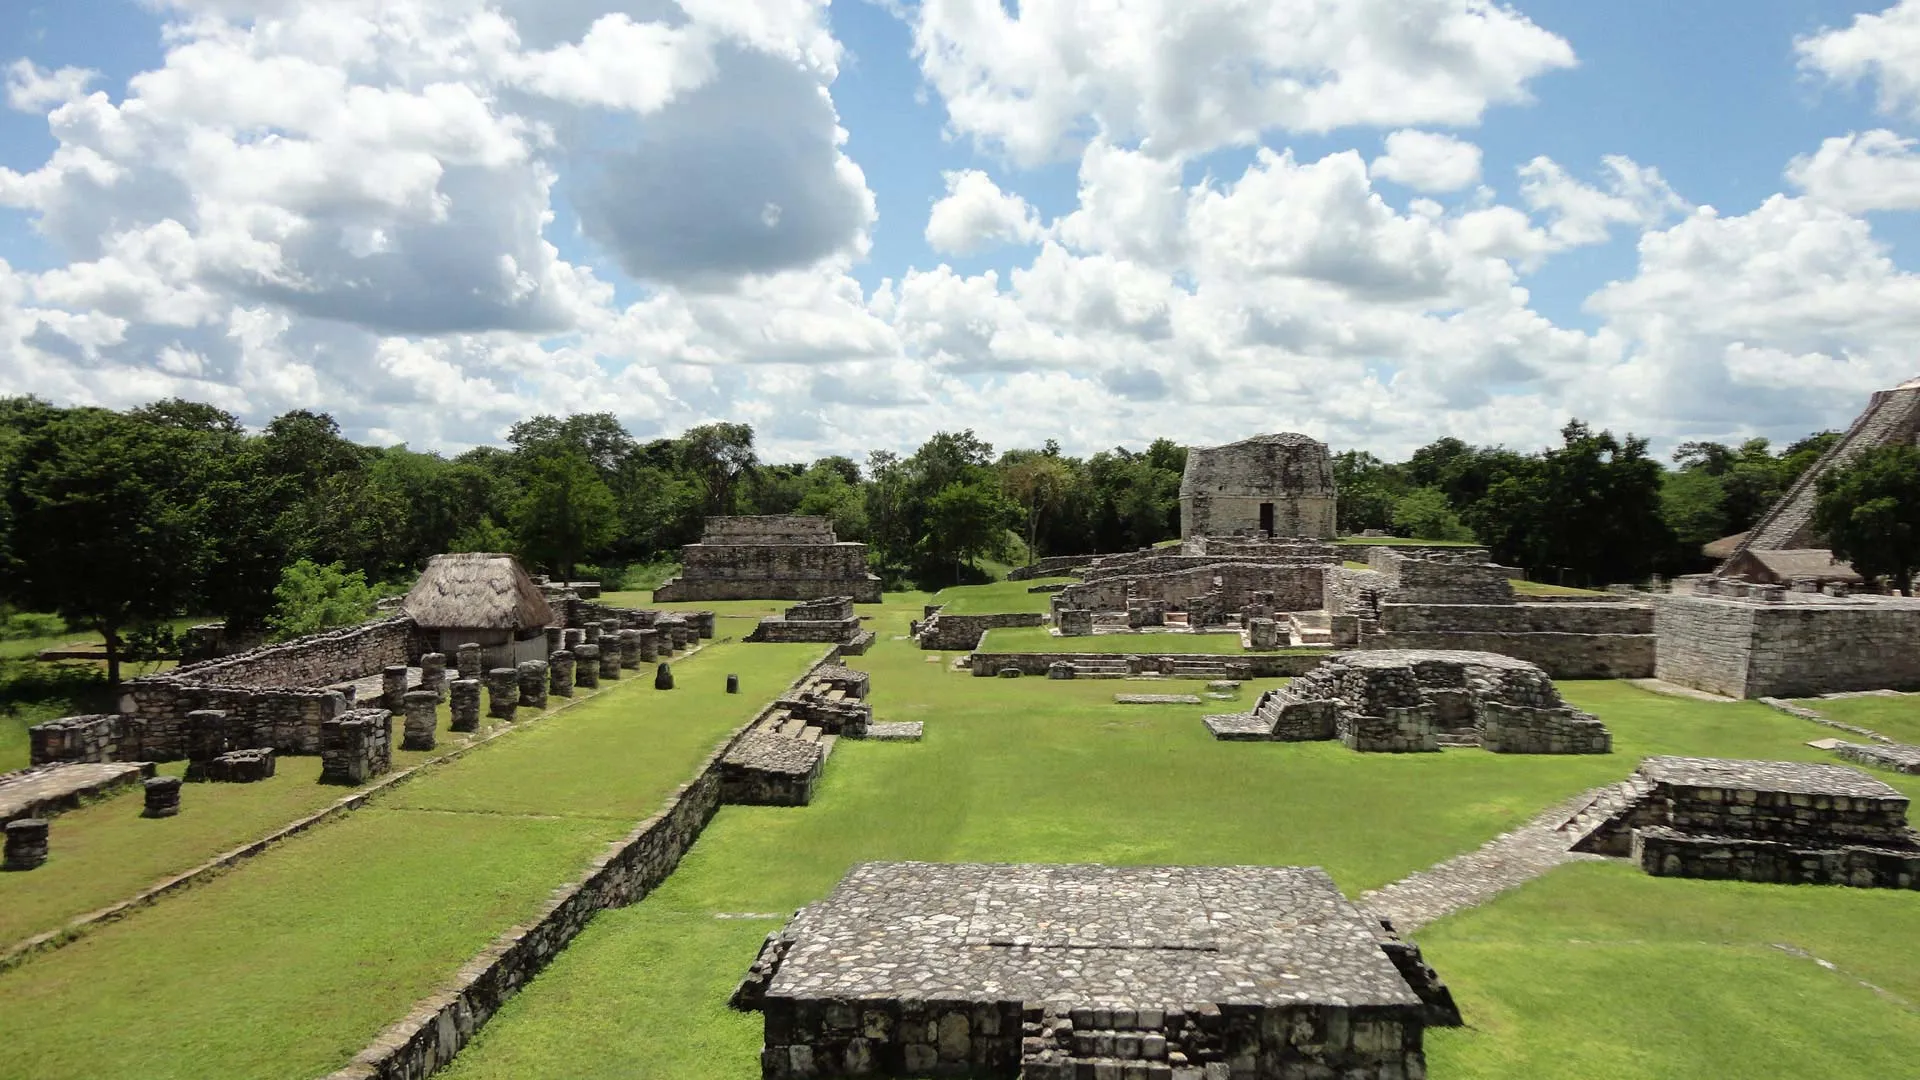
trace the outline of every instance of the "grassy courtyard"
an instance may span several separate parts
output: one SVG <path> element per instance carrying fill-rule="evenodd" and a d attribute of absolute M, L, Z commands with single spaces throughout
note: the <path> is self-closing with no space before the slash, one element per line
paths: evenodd
<path fill-rule="evenodd" d="M 990 630 L 985 634 L 979 652 L 1069 652 L 1135 654 L 1242 654 L 1246 652 L 1237 633 L 1213 633 L 1199 634 L 1182 632 L 1118 633 L 1063 637 L 1052 634 L 1047 627 L 1009 627 Z"/>
<path fill-rule="evenodd" d="M 1909 744 L 1920 744 L 1920 695 L 1910 696 L 1873 696 L 1805 699 L 1796 702 L 1831 719 L 1875 731 L 1897 741 Z M 1821 734 L 1844 738 L 1852 738 L 1843 732 L 1828 731 Z"/>
<path fill-rule="evenodd" d="M 287 841 L 215 879 L 102 928 L 75 943 L 0 974 L 0 1077 L 313 1077 L 337 1067 L 504 929 L 534 913 L 554 887 L 576 876 L 587 860 L 659 806 L 731 728 L 738 726 L 821 653 L 816 646 L 715 645 L 675 666 L 679 690 L 662 695 L 637 678 L 542 725 L 489 745 L 377 798 L 372 806 Z M 37 874 L 0 877 L 0 907 L 8 906 L 8 891 Z M 723 676 L 740 670 L 748 693 L 725 695 Z"/>
<path fill-rule="evenodd" d="M 767 934 L 796 907 L 824 895 L 853 863 L 871 859 L 1322 864 L 1351 896 L 1471 847 L 1562 798 L 1624 775 L 1642 755 L 1672 753 L 1826 760 L 1803 742 L 1819 729 L 1752 703 L 1718 704 L 1657 695 L 1620 683 L 1568 683 L 1568 698 L 1608 720 L 1619 746 L 1612 757 L 1518 758 L 1463 751 L 1432 755 L 1356 755 L 1327 744 L 1220 744 L 1198 725 L 1199 715 L 1227 706 L 1114 707 L 1110 695 L 1128 683 L 977 680 L 930 663 L 905 643 L 889 642 L 856 663 L 873 671 L 877 716 L 928 722 L 920 745 L 842 743 L 810 808 L 725 808 L 673 878 L 644 904 L 602 914 L 550 969 L 513 1000 L 448 1072 L 459 1079 L 664 1076 L 740 1080 L 758 1076 L 759 1016 L 730 1012 L 724 1000 Z M 1568 867 L 1485 908 L 1446 919 L 1419 936 L 1467 1014 L 1470 1027 L 1430 1036 L 1435 1078 L 1789 1076 L 1898 1076 L 1920 1039 L 1920 1013 L 1859 986 L 1859 979 L 1919 1001 L 1920 911 L 1909 895 L 1659 881 L 1614 864 Z M 1774 947 L 1783 942 L 1839 965 L 1844 975 Z M 1919 795 L 1920 781 L 1889 778 Z"/>
<path fill-rule="evenodd" d="M 944 611 L 956 614 L 986 614 L 1032 612 L 1047 612 L 1050 608 L 1051 593 L 1029 591 L 1035 586 L 1076 583 L 1078 579 L 1070 577 L 1051 577 L 1020 581 L 1000 581 L 978 586 L 951 587 L 935 594 L 929 603 L 942 605 Z"/>

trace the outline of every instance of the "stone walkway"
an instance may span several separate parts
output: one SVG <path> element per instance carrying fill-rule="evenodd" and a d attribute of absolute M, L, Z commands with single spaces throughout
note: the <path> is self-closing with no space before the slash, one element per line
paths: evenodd
<path fill-rule="evenodd" d="M 1456 911 L 1483 903 L 1562 864 L 1604 858 L 1570 850 L 1572 846 L 1611 815 L 1627 797 L 1623 785 L 1610 785 L 1588 791 L 1539 815 L 1520 828 L 1496 838 L 1476 850 L 1445 861 L 1361 896 L 1358 902 L 1391 922 L 1397 932 L 1408 933 Z"/>

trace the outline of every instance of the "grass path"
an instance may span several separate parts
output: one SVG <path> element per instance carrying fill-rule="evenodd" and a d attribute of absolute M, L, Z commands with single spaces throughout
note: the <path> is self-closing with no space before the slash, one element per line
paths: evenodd
<path fill-rule="evenodd" d="M 741 723 L 820 654 L 818 646 L 715 645 L 675 666 L 679 689 L 664 695 L 637 679 L 539 727 L 494 743 L 377 798 L 373 806 L 303 834 L 215 879 L 98 930 L 81 941 L 0 974 L 0 1077 L 66 1078 L 286 1078 L 318 1075 L 340 1065 L 501 931 L 536 910 L 547 895 L 683 783 L 723 735 Z M 731 697 L 723 692 L 728 671 L 740 671 L 750 692 Z"/>
<path fill-rule="evenodd" d="M 1872 730 L 1904 744 L 1920 744 L 1920 694 L 1887 697 L 1827 698 L 1802 699 L 1796 702 L 1831 719 Z M 1816 733 L 1808 737 L 1828 736 L 1860 741 L 1846 733 L 1822 729 L 1809 723 L 1806 730 Z"/>
<path fill-rule="evenodd" d="M 912 612 L 898 604 L 881 627 L 881 646 L 855 663 L 872 671 L 876 716 L 928 723 L 921 745 L 841 743 L 810 808 L 725 808 L 673 877 L 643 904 L 601 915 L 551 967 L 503 1009 L 445 1075 L 462 1080 L 555 1076 L 747 1080 L 758 1075 L 759 1016 L 728 1011 L 724 1001 L 767 933 L 796 907 L 824 895 L 854 862 L 876 859 L 1322 864 L 1351 896 L 1472 848 L 1561 799 L 1624 775 L 1647 753 L 1682 753 L 1820 759 L 1804 742 L 1808 725 L 1753 703 L 1718 704 L 1663 697 L 1620 683 L 1568 683 L 1567 695 L 1614 726 L 1619 752 L 1602 758 L 1507 757 L 1466 750 L 1433 755 L 1357 755 L 1328 744 L 1216 743 L 1197 722 L 1210 707 L 1115 707 L 1116 683 L 970 679 L 892 639 Z M 1879 933 L 1875 920 L 1895 911 L 1873 971 L 1920 968 L 1920 939 L 1910 895 L 1844 896 L 1833 910 L 1847 928 L 1820 933 L 1821 899 L 1808 890 L 1741 889 L 1696 882 L 1679 891 L 1610 864 L 1598 878 L 1560 870 L 1476 911 L 1434 924 L 1434 959 L 1479 1030 L 1435 1035 L 1435 1078 L 1510 1077 L 1889 1076 L 1915 1043 L 1913 1019 L 1865 991 L 1857 995 L 1816 964 L 1743 940 L 1697 970 L 1693 952 L 1642 943 L 1623 929 L 1619 952 L 1568 944 L 1608 932 L 1608 916 L 1669 922 L 1673 935 L 1717 942 L 1732 915 L 1750 911 L 1748 935 L 1768 936 L 1774 926 L 1850 959 Z M 1559 924 L 1504 929 L 1497 913 L 1519 905 Z M 1469 918 L 1493 938 L 1486 946 L 1451 935 Z M 1775 1071 L 1712 1068 L 1714 1053 L 1740 1063 L 1773 1062 Z M 1648 1038 L 1630 1025 L 1652 1015 Z M 1743 996 L 1749 978 L 1767 983 Z"/>

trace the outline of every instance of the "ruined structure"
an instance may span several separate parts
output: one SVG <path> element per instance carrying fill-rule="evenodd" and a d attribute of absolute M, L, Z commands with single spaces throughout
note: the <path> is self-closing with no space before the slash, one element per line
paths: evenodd
<path fill-rule="evenodd" d="M 862 655 L 875 639 L 873 633 L 862 629 L 851 596 L 839 596 L 804 602 L 787 608 L 783 616 L 761 618 L 755 630 L 745 639 L 750 642 L 803 643 L 828 643 L 841 645 L 846 655 Z"/>
<path fill-rule="evenodd" d="M 807 805 L 825 761 L 839 738 L 915 741 L 921 736 L 921 723 L 879 723 L 872 720 L 872 708 L 866 701 L 870 683 L 868 673 L 829 663 L 814 669 L 797 688 L 776 700 L 745 735 L 730 748 L 722 760 L 723 802 L 764 805 Z"/>
<path fill-rule="evenodd" d="M 1676 584 L 1673 592 L 1653 596 L 1658 653 L 1655 675 L 1668 682 L 1733 697 L 1791 697 L 1870 689 L 1920 689 L 1920 599 L 1874 595 L 1830 595 L 1707 577 Z"/>
<path fill-rule="evenodd" d="M 1259 741 L 1298 741 L 1337 740 L 1356 751 L 1397 752 L 1438 751 L 1442 745 L 1477 745 L 1496 753 L 1591 754 L 1611 752 L 1611 735 L 1596 717 L 1565 705 L 1546 673 L 1533 664 L 1489 652 L 1393 651 L 1341 653 L 1280 689 L 1265 691 L 1250 713 L 1209 716 L 1203 721 L 1218 739 Z"/>
<path fill-rule="evenodd" d="M 1735 548 L 1734 554 L 1715 572 L 1720 576 L 1748 574 L 1766 561 L 1745 558 L 1749 553 L 1792 552 L 1800 556 L 1795 562 L 1817 568 L 1821 565 L 1817 553 L 1825 553 L 1831 566 L 1831 553 L 1812 525 L 1820 478 L 1843 466 L 1869 447 L 1913 442 L 1920 438 L 1920 379 L 1913 379 L 1894 388 L 1873 393 L 1865 411 L 1860 414 L 1842 437 L 1806 470 Z"/>
<path fill-rule="evenodd" d="M 1413 945 L 1348 900 L 1319 868 L 888 863 L 857 865 L 828 897 L 801 910 L 781 933 L 770 935 L 733 1004 L 764 1012 L 763 1078 L 954 1074 L 1057 1080 L 1091 1076 L 1287 1078 L 1425 1076 L 1422 1036 L 1427 1025 L 1461 1023 L 1450 994 Z"/>
<path fill-rule="evenodd" d="M 1656 645 L 1654 608 L 1642 597 L 1598 597 L 1584 602 L 1520 602 L 1510 588 L 1511 569 L 1436 552 L 1415 558 L 1388 547 L 1371 550 L 1366 571 L 1337 566 L 1327 571 L 1324 603 L 1332 643 L 1366 649 L 1432 649 L 1497 653 L 1534 663 L 1556 678 L 1639 678 L 1654 675 Z"/>
<path fill-rule="evenodd" d="M 488 553 L 436 554 L 402 602 L 400 611 L 411 619 L 433 651 L 453 655 L 466 643 L 480 644 L 483 668 L 510 666 L 547 657 L 546 627 L 555 622 L 555 613 L 543 592 L 512 555 Z"/>
<path fill-rule="evenodd" d="M 1920 835 L 1907 824 L 1908 797 L 1858 769 L 1829 764 L 1667 757 L 1647 758 L 1627 784 L 1634 796 L 1576 846 L 1578 850 L 1631 858 L 1650 874 L 1777 883 L 1920 889 Z"/>
<path fill-rule="evenodd" d="M 1272 537 L 1336 537 L 1336 490 L 1327 446 L 1303 434 L 1285 433 L 1258 436 L 1223 446 L 1189 449 L 1179 494 L 1183 538 L 1251 533 Z"/>
<path fill-rule="evenodd" d="M 827 518 L 800 516 L 710 517 L 701 542 L 682 548 L 682 572 L 656 589 L 653 597 L 660 602 L 718 599 L 815 599 L 844 595 L 866 604 L 881 600 L 881 579 L 868 571 L 866 544 L 838 541 Z"/>

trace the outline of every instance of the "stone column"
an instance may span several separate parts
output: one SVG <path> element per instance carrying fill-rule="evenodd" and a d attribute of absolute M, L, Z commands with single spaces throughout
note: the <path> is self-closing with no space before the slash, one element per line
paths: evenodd
<path fill-rule="evenodd" d="M 665 662 L 660 662 L 657 667 L 654 686 L 656 690 L 674 690 L 674 678 L 669 664 Z"/>
<path fill-rule="evenodd" d="M 1279 648 L 1278 633 L 1279 624 L 1271 618 L 1254 618 L 1249 621 L 1248 626 L 1249 647 L 1254 650 L 1269 651 Z"/>
<path fill-rule="evenodd" d="M 404 705 L 404 696 L 408 689 L 409 668 L 406 664 L 385 666 L 382 675 L 382 692 L 379 706 L 395 713 L 401 712 Z"/>
<path fill-rule="evenodd" d="M 739 694 L 739 677 L 737 673 L 728 673 L 726 680 L 726 693 L 731 694 Z"/>
<path fill-rule="evenodd" d="M 618 680 L 621 676 L 621 652 L 618 639 L 603 634 L 599 649 L 599 676 L 601 680 Z"/>
<path fill-rule="evenodd" d="M 683 618 L 671 624 L 670 628 L 674 638 L 676 651 L 684 651 L 697 643 L 691 622 Z"/>
<path fill-rule="evenodd" d="M 457 670 L 461 679 L 478 680 L 483 679 L 483 655 L 482 646 L 477 643 L 466 643 L 459 646 L 457 652 Z"/>
<path fill-rule="evenodd" d="M 638 669 L 640 665 L 639 631 L 632 629 L 622 629 L 618 635 L 618 640 L 621 657 L 620 666 L 626 669 Z"/>
<path fill-rule="evenodd" d="M 545 631 L 546 639 L 546 650 L 549 656 L 563 647 L 563 628 L 556 626 L 548 626 Z"/>
<path fill-rule="evenodd" d="M 488 716 L 512 722 L 520 695 L 518 671 L 514 668 L 492 668 L 487 675 L 487 686 L 489 703 Z"/>
<path fill-rule="evenodd" d="M 429 652 L 421 656 L 422 688 L 434 692 L 437 702 L 445 702 L 448 695 L 445 653 Z"/>
<path fill-rule="evenodd" d="M 402 750 L 425 751 L 435 749 L 436 736 L 438 696 L 432 690 L 411 690 L 402 696 L 405 713 L 403 740 L 401 746 Z"/>
<path fill-rule="evenodd" d="M 4 862 L 0 864 L 0 869 L 11 871 L 23 871 L 35 869 L 47 860 L 49 848 L 49 823 L 44 819 L 22 818 L 8 823 L 5 828 Z"/>
<path fill-rule="evenodd" d="M 524 661 L 518 667 L 518 678 L 520 690 L 519 704 L 543 711 L 547 706 L 549 670 L 546 661 Z"/>
<path fill-rule="evenodd" d="M 691 617 L 698 638 L 709 640 L 714 638 L 716 634 L 716 613 L 712 611 L 693 612 Z"/>
<path fill-rule="evenodd" d="M 568 628 L 563 631 L 562 640 L 563 649 L 567 651 L 575 651 L 579 645 L 585 643 L 585 630 L 578 628 Z"/>
<path fill-rule="evenodd" d="M 637 630 L 637 644 L 639 660 L 641 664 L 650 664 L 656 662 L 658 658 L 659 640 L 659 631 L 651 628 Z"/>
<path fill-rule="evenodd" d="M 227 745 L 226 712 L 219 710 L 196 710 L 186 713 L 184 731 L 188 764 L 186 779 L 196 781 L 205 780 L 208 763 L 231 748 Z"/>
<path fill-rule="evenodd" d="M 576 686 L 585 689 L 594 689 L 598 687 L 601 660 L 600 647 L 594 644 L 583 644 L 572 650 L 576 658 L 575 679 Z"/>
<path fill-rule="evenodd" d="M 479 729 L 481 686 L 481 681 L 472 679 L 461 679 L 453 682 L 450 687 L 451 730 L 458 732 L 473 732 Z"/>
<path fill-rule="evenodd" d="M 145 802 L 143 816 L 150 818 L 163 818 L 177 815 L 179 810 L 181 782 L 179 777 L 166 776 L 149 778 L 144 781 Z"/>
<path fill-rule="evenodd" d="M 572 698 L 574 691 L 575 658 L 573 653 L 565 649 L 554 652 L 549 658 L 550 694 L 557 697 Z"/>

